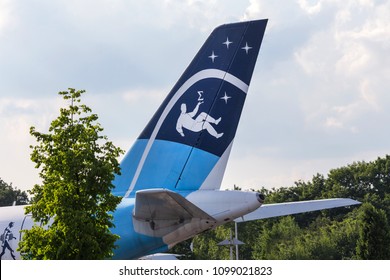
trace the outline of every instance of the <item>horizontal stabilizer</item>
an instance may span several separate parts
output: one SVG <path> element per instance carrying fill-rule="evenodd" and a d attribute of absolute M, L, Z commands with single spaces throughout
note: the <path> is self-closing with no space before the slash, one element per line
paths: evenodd
<path fill-rule="evenodd" d="M 150 189 L 136 192 L 136 199 L 133 217 L 134 225 L 136 232 L 144 234 L 149 236 L 162 237 L 193 221 L 195 219 L 211 225 L 215 224 L 215 219 L 193 204 L 179 194 L 165 189 Z"/>
<path fill-rule="evenodd" d="M 335 199 L 328 199 L 316 200 L 293 202 L 283 203 L 269 204 L 265 204 L 256 210 L 242 217 L 236 219 L 235 222 L 243 222 L 261 219 L 283 216 L 326 209 L 355 205 L 360 204 L 360 202 L 352 199 L 337 198 Z"/>

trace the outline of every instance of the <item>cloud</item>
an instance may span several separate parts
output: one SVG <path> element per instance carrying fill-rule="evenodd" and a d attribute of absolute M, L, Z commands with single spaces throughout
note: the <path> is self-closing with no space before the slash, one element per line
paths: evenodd
<path fill-rule="evenodd" d="M 11 21 L 11 14 L 12 12 L 10 6 L 10 1 L 4 0 L 0 2 L 0 37 L 1 39 L 2 31 L 6 29 L 7 29 Z"/>
<path fill-rule="evenodd" d="M 141 89 L 137 90 L 132 89 L 123 93 L 122 95 L 124 100 L 132 105 L 141 101 L 148 100 L 148 101 L 144 103 L 151 103 L 149 102 L 157 103 L 161 103 L 168 93 L 167 89 L 160 88 L 158 89 Z"/>
<path fill-rule="evenodd" d="M 43 131 L 56 115 L 61 104 L 56 93 L 69 87 L 88 90 L 84 100 L 98 115 L 107 136 L 124 149 L 128 148 L 144 127 L 213 28 L 224 23 L 250 19 L 269 18 L 268 25 L 251 84 L 224 182 L 227 186 L 244 182 L 249 187 L 265 185 L 270 187 L 284 185 L 299 179 L 308 179 L 317 170 L 322 171 L 355 160 L 368 160 L 389 151 L 388 132 L 390 97 L 387 92 L 390 87 L 390 59 L 388 52 L 390 45 L 390 1 L 358 0 L 301 0 L 284 2 L 257 0 L 244 1 L 200 0 L 131 1 L 123 0 L 52 1 L 42 0 L 30 2 L 15 1 L 0 1 L 0 117 L 0 129 L 8 134 L 2 141 L 2 151 L 8 159 L 1 162 L 2 171 L 1 177 L 21 187 L 36 180 L 29 178 L 31 168 L 28 145 L 32 142 L 27 129 L 33 124 Z M 20 170 L 26 173 L 20 177 Z"/>
<path fill-rule="evenodd" d="M 386 92 L 390 86 L 389 76 L 390 66 L 388 52 L 390 40 L 389 35 L 390 3 L 386 1 L 292 1 L 281 4 L 271 1 L 261 1 L 251 0 L 243 18 L 250 19 L 264 17 L 270 18 L 248 99 L 236 140 L 242 144 L 234 147 L 232 154 L 232 162 L 227 172 L 227 178 L 231 177 L 228 173 L 241 174 L 238 165 L 253 166 L 257 171 L 247 172 L 253 175 L 241 179 L 257 185 L 279 186 L 300 179 L 310 179 L 318 170 L 326 174 L 327 170 L 357 160 L 370 160 L 388 153 L 389 146 L 386 142 L 390 132 L 386 127 L 390 117 L 390 113 L 385 109 L 389 107 L 390 97 Z M 243 130 L 252 131 L 252 136 L 247 135 Z M 225 180 L 226 185 L 230 179 Z"/>
<path fill-rule="evenodd" d="M 319 14 L 317 13 L 321 12 L 322 6 L 322 1 L 318 0 L 319 1 L 314 1 L 314 3 L 312 3 L 313 1 L 302 0 L 298 0 L 298 3 L 299 5 L 306 13 L 311 14 Z"/>
<path fill-rule="evenodd" d="M 383 94 L 381 89 L 374 89 L 373 84 L 381 83 L 384 90 L 389 83 L 382 73 L 389 71 L 389 63 L 386 46 L 389 41 L 389 36 L 385 34 L 379 26 L 388 21 L 387 17 L 380 20 L 378 15 L 383 13 L 383 6 L 372 6 L 363 1 L 353 1 L 345 4 L 337 3 L 339 10 L 338 14 L 349 14 L 347 18 L 339 16 L 334 17 L 334 22 L 330 22 L 326 28 L 311 37 L 304 46 L 295 52 L 295 59 L 309 78 L 321 80 L 323 84 L 317 83 L 318 87 L 312 89 L 313 95 L 321 101 L 325 98 L 324 102 L 332 103 L 324 113 L 329 114 L 337 112 L 349 117 L 350 122 L 369 111 L 380 112 L 382 100 L 387 103 L 388 98 Z M 324 88 L 330 93 L 325 95 Z M 375 36 L 378 32 L 383 36 Z M 350 25 L 351 21 L 355 23 Z"/>
<path fill-rule="evenodd" d="M 13 182 L 15 186 L 23 190 L 30 189 L 34 184 L 39 182 L 38 171 L 34 168 L 34 164 L 30 160 L 30 155 L 31 151 L 29 147 L 35 144 L 35 139 L 29 133 L 30 127 L 35 126 L 38 131 L 47 131 L 51 121 L 55 118 L 58 109 L 61 103 L 59 99 L 36 98 L 0 97 L 0 123 L 1 139 L 0 152 L 2 160 L 1 163 L 1 172 L 0 177 L 7 182 Z"/>

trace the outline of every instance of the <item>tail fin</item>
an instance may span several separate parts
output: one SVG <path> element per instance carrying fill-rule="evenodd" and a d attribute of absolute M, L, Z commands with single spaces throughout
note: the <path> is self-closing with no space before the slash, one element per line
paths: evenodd
<path fill-rule="evenodd" d="M 114 194 L 126 197 L 141 189 L 163 188 L 173 190 L 219 189 L 232 145 L 245 99 L 267 23 L 267 20 L 252 21 L 223 25 L 214 30 L 186 70 L 171 91 L 121 163 L 122 175 L 116 177 Z"/>

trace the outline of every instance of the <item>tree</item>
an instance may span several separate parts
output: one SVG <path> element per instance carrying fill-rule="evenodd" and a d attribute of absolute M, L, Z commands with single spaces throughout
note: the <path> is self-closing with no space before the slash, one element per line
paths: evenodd
<path fill-rule="evenodd" d="M 357 242 L 356 253 L 358 259 L 374 259 L 378 260 L 390 258 L 390 232 L 386 214 L 382 209 L 377 209 L 372 205 L 367 203 L 362 206 L 361 225 L 359 233 L 359 238 Z"/>
<path fill-rule="evenodd" d="M 230 224 L 226 224 L 218 227 L 216 229 L 204 232 L 200 235 L 196 235 L 193 239 L 193 258 L 197 259 L 220 260 L 226 260 L 230 259 L 230 252 L 228 246 L 220 246 L 217 244 L 230 236 Z"/>
<path fill-rule="evenodd" d="M 16 202 L 16 205 L 23 205 L 27 204 L 29 200 L 26 192 L 13 187 L 12 184 L 8 184 L 0 178 L 0 206 L 9 206 L 13 205 L 14 202 Z"/>
<path fill-rule="evenodd" d="M 112 184 L 115 174 L 119 174 L 120 170 L 117 158 L 123 151 L 116 147 L 106 137 L 99 134 L 104 130 L 97 121 L 98 117 L 90 108 L 80 102 L 80 96 L 86 91 L 82 90 L 68 89 L 70 90 L 58 93 L 67 101 L 72 103 L 65 108 L 61 108 L 59 117 L 52 121 L 48 133 L 43 133 L 36 131 L 35 127 L 31 127 L 30 134 L 36 138 L 38 144 L 32 147 L 31 159 L 40 170 L 42 184 L 34 186 L 31 192 L 33 197 L 31 206 L 26 207 L 26 213 L 31 213 L 33 218 L 41 227 L 35 226 L 30 230 L 25 230 L 23 240 L 19 245 L 19 249 L 25 258 L 34 259 L 104 259 L 112 256 L 112 251 L 115 247 L 114 243 L 119 237 L 110 233 L 110 227 L 113 227 L 111 212 L 115 210 L 121 198 L 111 195 Z"/>
<path fill-rule="evenodd" d="M 302 235 L 302 230 L 297 224 L 292 216 L 288 216 L 284 217 L 273 219 L 278 222 L 272 224 L 271 222 L 263 227 L 262 231 L 260 232 L 254 245 L 252 256 L 253 259 L 273 259 L 275 260 L 280 259 L 284 260 L 289 259 L 309 259 L 310 256 L 306 249 L 301 244 L 300 239 Z"/>

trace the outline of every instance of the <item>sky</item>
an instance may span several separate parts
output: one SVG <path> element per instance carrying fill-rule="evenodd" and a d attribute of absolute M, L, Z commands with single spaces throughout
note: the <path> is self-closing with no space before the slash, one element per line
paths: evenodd
<path fill-rule="evenodd" d="M 59 115 L 59 108 L 67 105 L 57 93 L 70 87 L 87 90 L 82 100 L 97 113 L 105 135 L 119 147 L 128 150 L 210 33 L 218 25 L 239 21 L 268 18 L 268 24 L 223 182 L 221 188 L 232 188 L 234 184 L 246 189 L 289 187 L 299 180 L 308 181 L 317 173 L 325 175 L 331 170 L 358 161 L 371 161 L 390 153 L 390 0 L 295 0 L 283 1 L 261 0 L 151 0 L 143 1 L 121 0 L 33 0 L 0 0 L 0 178 L 20 189 L 27 190 L 40 181 L 38 173 L 30 159 L 30 145 L 36 144 L 28 129 L 34 125 L 38 131 L 47 132 L 50 122 Z"/>

